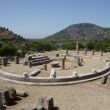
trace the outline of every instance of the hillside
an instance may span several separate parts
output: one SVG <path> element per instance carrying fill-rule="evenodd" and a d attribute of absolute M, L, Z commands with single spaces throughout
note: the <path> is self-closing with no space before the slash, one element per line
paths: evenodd
<path fill-rule="evenodd" d="M 110 38 L 110 28 L 105 28 L 98 26 L 94 24 L 88 23 L 79 23 L 81 24 L 77 24 L 71 25 L 68 27 L 64 29 L 59 32 L 45 38 L 46 39 L 85 39 L 83 40 L 88 39 L 97 39 Z"/>
<path fill-rule="evenodd" d="M 25 40 L 22 36 L 21 36 L 14 33 L 7 28 L 3 27 L 0 27 L 0 40 L 3 41 L 10 41 L 17 44 L 21 44 L 26 41 Z"/>

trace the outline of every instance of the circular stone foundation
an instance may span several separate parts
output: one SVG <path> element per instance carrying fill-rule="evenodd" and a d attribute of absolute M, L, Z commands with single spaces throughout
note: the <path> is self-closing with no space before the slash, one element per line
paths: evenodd
<path fill-rule="evenodd" d="M 89 53 L 89 55 L 85 55 L 82 53 L 79 55 L 77 55 L 73 53 L 67 55 L 64 58 L 65 54 L 61 54 L 62 52 L 58 53 L 58 50 L 56 53 L 60 54 L 58 55 L 60 56 L 56 56 L 56 55 L 54 52 L 52 55 L 49 53 L 44 53 L 47 55 L 54 61 L 59 63 L 59 65 L 58 67 L 52 67 L 52 65 L 51 64 L 47 64 L 46 70 L 43 70 L 44 66 L 45 65 L 33 66 L 30 68 L 27 66 L 23 66 L 21 59 L 19 64 L 15 64 L 14 62 L 10 62 L 10 65 L 5 67 L 2 67 L 0 71 L 0 77 L 5 80 L 22 84 L 42 85 L 63 85 L 74 84 L 89 81 L 97 79 L 101 77 L 105 74 L 108 74 L 110 70 L 110 68 L 109 66 L 105 68 L 104 69 L 105 62 L 105 58 L 100 57 L 96 54 L 91 56 Z M 41 73 L 36 76 L 32 77 L 33 76 L 28 76 L 27 74 L 29 74 L 37 69 L 40 69 L 41 71 Z M 54 69 L 56 73 L 56 78 L 50 78 L 50 72 L 52 68 L 54 68 Z M 83 58 L 83 65 L 78 65 L 76 64 L 76 60 L 78 57 Z M 65 58 L 65 68 L 63 67 L 62 69 L 62 59 Z M 25 74 L 27 75 L 23 75 Z M 64 64 L 63 65 L 64 67 Z M 8 72 L 5 72 L 6 71 Z"/>

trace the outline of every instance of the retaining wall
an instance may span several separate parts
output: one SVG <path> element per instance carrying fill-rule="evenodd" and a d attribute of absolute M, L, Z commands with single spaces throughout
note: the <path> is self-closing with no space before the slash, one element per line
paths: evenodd
<path fill-rule="evenodd" d="M 82 82 L 89 81 L 102 77 L 102 75 L 107 74 L 109 71 L 110 73 L 110 67 L 106 68 L 103 68 L 105 69 L 101 70 L 94 74 L 95 73 L 89 73 L 85 75 L 80 75 L 77 77 L 73 76 L 75 77 L 71 76 L 63 77 L 58 77 L 54 79 L 53 79 L 46 77 L 25 77 L 21 75 L 17 75 L 10 73 L 0 70 L 0 77 L 4 79 L 6 79 L 12 82 L 14 82 L 26 84 L 30 84 L 43 85 L 62 85 L 67 84 L 65 85 L 70 84 L 78 83 Z"/>

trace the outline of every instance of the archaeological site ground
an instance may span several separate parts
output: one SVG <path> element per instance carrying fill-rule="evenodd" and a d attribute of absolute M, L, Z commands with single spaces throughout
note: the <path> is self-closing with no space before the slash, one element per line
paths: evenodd
<path fill-rule="evenodd" d="M 1 110 L 3 109 L 10 110 L 97 110 L 109 110 L 110 105 L 110 92 L 109 94 L 110 88 L 110 53 L 108 52 L 97 52 L 93 50 L 92 51 L 88 51 L 86 50 L 80 51 L 76 47 L 76 51 L 64 50 L 53 51 L 40 53 L 26 54 L 24 58 L 20 58 L 16 56 L 15 55 L 14 60 L 10 60 L 6 57 L 1 57 L 0 64 L 1 62 L 0 75 L 0 85 L 1 91 L 0 89 L 1 97 Z"/>

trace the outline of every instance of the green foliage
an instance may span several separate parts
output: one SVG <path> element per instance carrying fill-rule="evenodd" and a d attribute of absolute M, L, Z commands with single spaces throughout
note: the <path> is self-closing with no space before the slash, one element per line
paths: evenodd
<path fill-rule="evenodd" d="M 11 56 L 16 54 L 16 49 L 15 45 L 11 44 L 13 43 L 4 42 L 0 42 L 0 56 Z"/>
<path fill-rule="evenodd" d="M 74 43 L 71 42 L 69 43 L 64 43 L 62 46 L 63 49 L 74 50 L 76 49 L 76 42 L 72 42 Z M 84 48 L 84 45 L 81 43 L 79 43 L 79 48 L 82 49 Z"/>
<path fill-rule="evenodd" d="M 87 46 L 88 50 L 92 50 L 93 49 L 97 51 L 103 50 L 104 51 L 110 51 L 110 39 L 106 39 L 102 40 L 92 40 L 88 41 Z"/>
<path fill-rule="evenodd" d="M 66 43 L 62 45 L 63 50 L 64 49 L 73 50 L 76 48 L 76 44 L 74 43 Z"/>
<path fill-rule="evenodd" d="M 27 42 L 23 47 L 23 49 L 25 52 L 32 51 L 39 51 L 37 52 L 44 51 L 48 51 L 56 49 L 58 47 L 54 44 L 51 44 L 51 41 L 50 43 L 43 41 L 31 41 Z"/>

